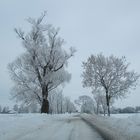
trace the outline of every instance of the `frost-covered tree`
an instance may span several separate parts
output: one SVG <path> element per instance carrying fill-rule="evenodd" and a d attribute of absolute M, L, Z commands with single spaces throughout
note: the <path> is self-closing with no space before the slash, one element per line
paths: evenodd
<path fill-rule="evenodd" d="M 14 81 L 15 85 L 13 89 L 12 95 L 18 100 L 26 102 L 24 103 L 29 103 L 36 100 L 41 106 L 41 113 L 49 113 L 49 108 L 48 95 L 50 91 L 52 91 L 70 80 L 71 76 L 65 69 L 68 63 L 68 59 L 74 55 L 75 50 L 71 47 L 69 53 L 65 51 L 62 47 L 64 44 L 64 40 L 58 36 L 58 29 L 56 29 L 51 25 L 42 23 L 45 16 L 45 12 L 42 16 L 37 19 L 35 19 L 29 18 L 28 21 L 32 26 L 31 30 L 26 34 L 20 29 L 15 29 L 15 31 L 19 37 L 22 41 L 23 46 L 25 50 L 26 51 L 13 62 L 8 65 L 8 68 L 10 72 L 11 78 Z"/>
<path fill-rule="evenodd" d="M 63 113 L 63 100 L 64 102 L 63 97 L 62 92 L 57 95 L 56 104 L 57 113 L 60 114 L 58 113 Z"/>
<path fill-rule="evenodd" d="M 82 75 L 83 79 L 83 86 L 93 88 L 91 89 L 96 92 L 93 93 L 96 93 L 97 90 L 104 90 L 104 94 L 105 94 L 108 111 L 108 116 L 110 116 L 110 104 L 111 98 L 117 99 L 125 96 L 125 95 L 128 91 L 136 86 L 139 76 L 136 72 L 132 71 L 129 71 L 128 67 L 129 65 L 126 61 L 125 57 L 119 58 L 116 57 L 112 55 L 108 57 L 103 56 L 105 55 L 100 54 L 98 55 L 92 55 L 88 58 L 87 62 L 83 62 L 83 65 L 84 71 Z"/>
<path fill-rule="evenodd" d="M 92 98 L 86 95 L 82 95 L 81 97 L 80 95 L 78 100 L 75 100 L 75 103 L 80 105 L 81 107 L 81 112 L 84 113 L 95 113 L 95 107 L 94 102 Z"/>
<path fill-rule="evenodd" d="M 18 111 L 19 109 L 17 104 L 16 103 L 13 107 L 13 110 L 18 113 Z"/>
<path fill-rule="evenodd" d="M 71 101 L 69 97 L 65 97 L 64 100 L 64 111 L 68 113 L 76 112 L 76 108 L 72 102 Z"/>
<path fill-rule="evenodd" d="M 64 96 L 62 95 L 62 91 L 56 90 L 58 91 L 54 91 L 51 95 L 51 93 L 49 94 L 48 99 L 50 104 L 49 108 L 51 115 L 53 113 L 57 113 L 57 114 L 65 112 L 64 111 L 63 107 L 64 109 L 63 105 L 65 104 L 63 104 L 64 100 Z"/>
<path fill-rule="evenodd" d="M 18 113 L 29 113 L 29 109 L 28 106 L 24 105 L 26 104 L 21 104 L 18 109 Z"/>
<path fill-rule="evenodd" d="M 96 93 L 93 92 L 94 98 L 96 105 L 96 111 L 97 115 L 99 112 L 103 112 L 104 115 L 104 117 L 107 111 L 106 97 L 104 93 L 102 92 L 104 91 L 96 91 Z M 110 103 L 112 106 L 113 101 L 112 103 L 112 99 Z"/>
<path fill-rule="evenodd" d="M 75 112 L 76 112 L 76 109 L 74 105 L 71 100 L 67 97 L 64 97 L 63 93 L 62 95 L 62 91 L 57 91 L 59 90 L 55 91 L 55 93 L 51 94 L 49 94 L 48 99 L 50 104 L 49 108 L 50 107 L 49 109 L 51 114 L 60 114 L 68 112 L 68 113 Z"/>
<path fill-rule="evenodd" d="M 28 109 L 30 113 L 38 113 L 39 112 L 38 105 L 37 106 L 36 102 L 33 102 L 27 106 Z"/>
<path fill-rule="evenodd" d="M 99 114 L 99 110 L 101 105 L 101 98 L 100 94 L 96 94 L 95 93 L 94 98 L 96 105 L 96 114 Z"/>
<path fill-rule="evenodd" d="M 135 113 L 136 111 L 134 107 L 128 106 L 130 107 L 126 107 L 122 109 L 122 112 L 125 113 Z"/>
<path fill-rule="evenodd" d="M 4 106 L 2 110 L 2 113 L 7 114 L 10 112 L 9 106 Z"/>
<path fill-rule="evenodd" d="M 105 98 L 105 96 L 101 94 L 99 97 L 100 99 L 100 104 L 104 115 L 104 117 L 107 111 L 106 96 Z M 112 102 L 111 101 L 111 103 L 112 103 Z"/>

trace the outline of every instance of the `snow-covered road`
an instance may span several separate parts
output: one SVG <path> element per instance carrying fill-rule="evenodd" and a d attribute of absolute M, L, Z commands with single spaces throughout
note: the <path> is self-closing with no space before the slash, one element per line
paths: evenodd
<path fill-rule="evenodd" d="M 66 116 L 60 117 L 59 115 L 54 117 L 55 116 L 49 116 L 49 117 L 44 115 L 42 116 L 39 115 L 35 116 L 29 115 L 31 116 L 23 115 L 22 117 L 22 114 L 19 118 L 19 116 L 12 117 L 14 116 L 8 116 L 7 121 L 4 119 L 5 122 L 2 121 L 3 125 L 4 123 L 6 124 L 2 127 L 0 127 L 0 140 L 102 140 L 101 136 L 92 128 L 82 120 L 81 119 L 80 117 L 71 115 L 70 116 Z M 0 116 L 1 117 L 2 117 L 2 115 Z M 1 123 L 1 118 L 0 120 Z"/>

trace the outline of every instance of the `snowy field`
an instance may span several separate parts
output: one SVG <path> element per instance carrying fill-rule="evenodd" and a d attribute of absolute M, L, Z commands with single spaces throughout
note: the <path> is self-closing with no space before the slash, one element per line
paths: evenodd
<path fill-rule="evenodd" d="M 109 118 L 100 116 L 83 114 L 71 114 L 57 115 L 35 114 L 14 114 L 8 115 L 4 114 L 0 114 L 0 140 L 94 140 L 102 140 L 102 136 L 108 140 L 140 140 L 140 114 L 136 114 L 130 115 L 125 114 L 124 117 L 118 115 L 114 116 L 114 115 Z"/>
<path fill-rule="evenodd" d="M 138 115 L 139 117 L 140 115 L 140 113 L 123 113 L 119 114 L 111 114 L 111 117 L 119 118 L 123 118 L 134 117 Z"/>
<path fill-rule="evenodd" d="M 140 113 L 135 113 L 131 114 L 117 114 L 112 116 L 111 118 L 105 120 L 109 123 L 109 124 L 120 132 L 120 134 L 125 135 L 128 139 L 133 140 L 140 140 Z"/>

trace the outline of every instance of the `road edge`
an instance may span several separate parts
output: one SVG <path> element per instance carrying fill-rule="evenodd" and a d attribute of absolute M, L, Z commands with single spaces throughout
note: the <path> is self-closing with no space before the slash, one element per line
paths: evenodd
<path fill-rule="evenodd" d="M 103 125 L 100 121 L 93 117 L 93 119 L 90 115 L 90 117 L 87 115 L 80 115 L 80 118 L 89 125 L 101 135 L 104 140 L 126 140 L 124 137 L 119 134 L 117 134 L 117 131 L 112 129 L 110 129 L 105 126 L 103 126 Z"/>

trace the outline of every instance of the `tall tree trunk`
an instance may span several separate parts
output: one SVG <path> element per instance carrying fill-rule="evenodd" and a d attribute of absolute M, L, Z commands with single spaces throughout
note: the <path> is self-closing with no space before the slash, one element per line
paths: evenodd
<path fill-rule="evenodd" d="M 48 90 L 47 86 L 44 86 L 42 89 L 42 93 L 43 99 L 41 109 L 41 113 L 49 113 L 49 107 L 48 94 Z"/>
<path fill-rule="evenodd" d="M 110 118 L 110 105 L 107 106 L 108 111 L 108 115 Z"/>
<path fill-rule="evenodd" d="M 108 116 L 110 116 L 110 98 L 107 91 L 106 92 L 106 98 L 107 106 Z"/>
<path fill-rule="evenodd" d="M 41 113 L 49 113 L 49 101 L 47 99 L 43 99 L 41 109 Z"/>

